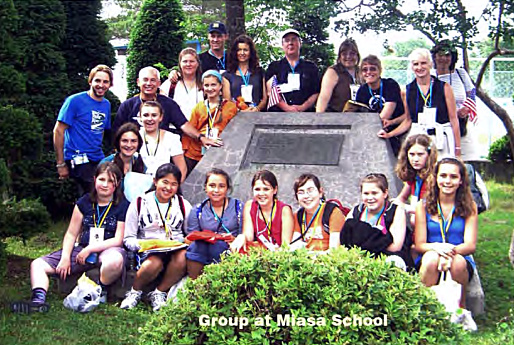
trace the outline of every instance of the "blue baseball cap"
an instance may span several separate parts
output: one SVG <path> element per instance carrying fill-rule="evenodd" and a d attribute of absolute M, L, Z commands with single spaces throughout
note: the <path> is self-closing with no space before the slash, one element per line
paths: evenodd
<path fill-rule="evenodd" d="M 223 23 L 218 21 L 219 22 L 214 22 L 210 24 L 208 29 L 208 33 L 217 32 L 221 33 L 222 34 L 227 34 L 226 28 L 224 24 Z"/>

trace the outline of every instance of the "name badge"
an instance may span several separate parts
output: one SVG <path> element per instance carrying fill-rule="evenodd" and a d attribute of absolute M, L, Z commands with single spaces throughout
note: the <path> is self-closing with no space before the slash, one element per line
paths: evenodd
<path fill-rule="evenodd" d="M 219 129 L 217 128 L 211 128 L 211 129 L 207 131 L 207 137 L 213 139 L 217 139 L 219 134 Z"/>
<path fill-rule="evenodd" d="M 411 195 L 410 198 L 410 205 L 413 211 L 416 209 L 416 206 L 419 200 L 417 196 L 413 195 Z"/>
<path fill-rule="evenodd" d="M 289 73 L 288 76 L 288 83 L 292 91 L 295 91 L 300 90 L 300 74 L 298 73 Z"/>
<path fill-rule="evenodd" d="M 418 114 L 418 123 L 425 126 L 429 127 L 433 127 L 436 122 L 436 114 L 437 108 L 433 108 L 423 107 L 423 112 Z"/>
<path fill-rule="evenodd" d="M 252 95 L 253 91 L 253 85 L 241 85 L 241 94 L 243 98 L 246 103 L 253 103 Z"/>
<path fill-rule="evenodd" d="M 104 239 L 104 228 L 96 227 L 90 227 L 89 240 L 89 244 L 98 243 L 103 241 Z"/>
<path fill-rule="evenodd" d="M 72 161 L 74 165 L 79 165 L 87 163 L 89 163 L 89 160 L 86 153 L 82 153 L 84 154 L 79 154 L 75 155 L 72 157 Z"/>
<path fill-rule="evenodd" d="M 288 93 L 293 91 L 290 84 L 286 83 L 282 84 L 280 84 L 280 90 L 282 94 Z"/>
<path fill-rule="evenodd" d="M 277 245 L 274 244 L 269 241 L 265 236 L 261 234 L 261 235 L 258 236 L 258 238 L 261 242 L 268 250 L 273 251 L 277 248 Z"/>
<path fill-rule="evenodd" d="M 361 85 L 355 84 L 351 84 L 350 87 L 351 94 L 351 98 L 354 102 L 356 99 L 357 91 L 359 90 L 360 86 Z"/>

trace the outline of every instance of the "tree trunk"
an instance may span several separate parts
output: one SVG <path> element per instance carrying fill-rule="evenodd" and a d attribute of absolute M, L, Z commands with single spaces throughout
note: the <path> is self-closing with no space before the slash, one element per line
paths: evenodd
<path fill-rule="evenodd" d="M 514 128 L 512 120 L 506 110 L 499 105 L 485 92 L 479 87 L 477 87 L 477 96 L 487 105 L 490 110 L 498 116 L 506 128 L 510 143 L 510 149 L 513 158 L 514 156 Z M 510 163 L 514 165 L 514 160 Z"/>
<path fill-rule="evenodd" d="M 226 24 L 228 32 L 229 38 L 229 42 L 231 42 L 238 36 L 246 33 L 245 28 L 244 0 L 225 0 L 226 14 Z"/>

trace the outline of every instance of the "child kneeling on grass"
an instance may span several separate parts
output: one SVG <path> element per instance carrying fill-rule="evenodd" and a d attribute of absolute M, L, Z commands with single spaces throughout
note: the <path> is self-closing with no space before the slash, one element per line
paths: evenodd
<path fill-rule="evenodd" d="M 102 289 L 101 302 L 106 302 L 106 287 L 116 281 L 122 275 L 126 253 L 121 246 L 124 234 L 125 219 L 128 203 L 123 196 L 120 185 L 122 174 L 119 168 L 113 162 L 107 162 L 99 165 L 96 170 L 93 191 L 81 197 L 76 203 L 68 229 L 64 237 L 62 249 L 32 261 L 30 273 L 32 290 L 31 301 L 19 301 L 11 304 L 12 312 L 27 313 L 35 311 L 47 312 L 50 306 L 45 302 L 49 284 L 49 275 L 55 275 L 64 280 L 70 275 L 85 272 L 95 267 L 100 266 L 100 274 L 98 282 Z M 80 234 L 80 238 L 77 244 L 76 241 Z"/>

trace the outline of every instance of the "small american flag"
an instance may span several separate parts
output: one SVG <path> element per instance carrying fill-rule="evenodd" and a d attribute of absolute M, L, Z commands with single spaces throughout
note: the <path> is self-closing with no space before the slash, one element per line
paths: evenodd
<path fill-rule="evenodd" d="M 476 91 L 473 87 L 473 89 L 470 93 L 466 99 L 463 104 L 464 107 L 468 108 L 470 112 L 469 119 L 472 123 L 476 125 L 477 117 L 477 109 L 475 99 Z"/>
<path fill-rule="evenodd" d="M 283 98 L 276 76 L 275 75 L 272 77 L 272 81 L 270 93 L 268 104 L 268 109 L 274 106 L 280 102 Z"/>

